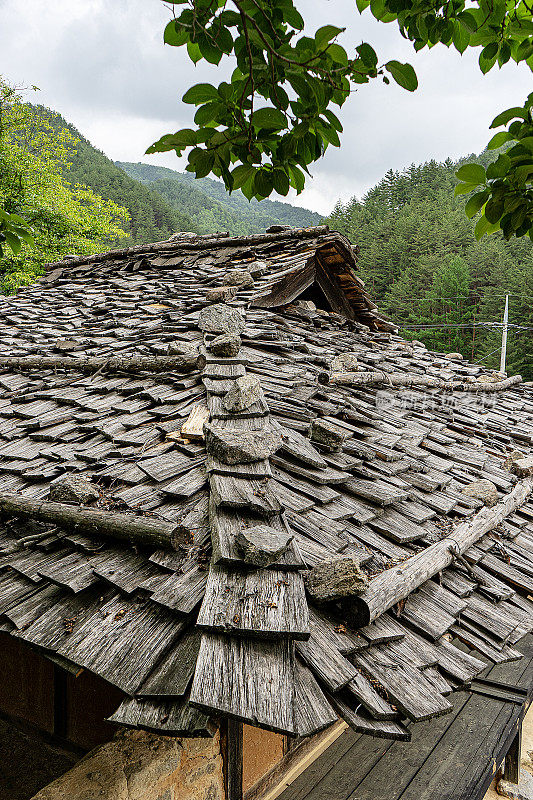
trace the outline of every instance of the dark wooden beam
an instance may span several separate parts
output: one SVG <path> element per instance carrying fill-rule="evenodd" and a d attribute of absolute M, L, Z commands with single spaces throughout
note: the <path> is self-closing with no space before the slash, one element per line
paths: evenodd
<path fill-rule="evenodd" d="M 243 796 L 243 726 L 242 722 L 228 718 L 226 733 L 226 790 L 227 800 L 242 800 Z"/>
<path fill-rule="evenodd" d="M 521 757 L 522 723 L 519 719 L 517 732 L 505 757 L 505 764 L 503 774 L 504 779 L 514 784 L 519 784 L 519 780 Z"/>
<path fill-rule="evenodd" d="M 68 738 L 67 706 L 68 700 L 67 677 L 67 672 L 54 664 L 54 701 L 53 705 L 54 719 L 54 735 L 65 740 Z"/>

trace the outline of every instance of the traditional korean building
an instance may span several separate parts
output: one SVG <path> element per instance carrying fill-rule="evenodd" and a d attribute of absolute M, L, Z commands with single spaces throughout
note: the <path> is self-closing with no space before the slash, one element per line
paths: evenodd
<path fill-rule="evenodd" d="M 506 776 L 517 781 L 519 729 L 533 690 L 533 389 L 520 381 L 403 339 L 380 313 L 357 274 L 357 251 L 343 235 L 322 228 L 278 229 L 245 238 L 183 234 L 164 242 L 51 264 L 40 282 L 0 300 L 0 665 L 0 753 L 13 748 L 0 779 L 0 798 L 103 798 L 118 800 L 260 800 L 480 798 L 507 755 Z"/>

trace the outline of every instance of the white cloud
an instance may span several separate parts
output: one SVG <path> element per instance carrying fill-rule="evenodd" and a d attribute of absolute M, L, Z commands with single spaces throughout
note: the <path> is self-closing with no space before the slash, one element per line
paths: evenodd
<path fill-rule="evenodd" d="M 206 63 L 193 67 L 183 51 L 162 44 L 162 32 L 171 12 L 160 0 L 87 0 L 75 3 L 70 0 L 0 0 L 0 30 L 3 34 L 0 55 L 0 73 L 20 85 L 37 84 L 41 89 L 38 101 L 59 111 L 99 148 L 116 160 L 147 161 L 179 169 L 184 166 L 174 155 L 144 156 L 145 148 L 162 134 L 190 124 L 193 111 L 179 101 L 187 86 L 221 73 Z M 460 55 L 442 47 L 416 55 L 394 25 L 383 26 L 366 13 L 360 18 L 352 0 L 314 0 L 312 4 L 300 0 L 311 30 L 327 22 L 348 26 L 343 43 L 350 48 L 364 40 L 373 43 L 382 61 L 392 58 L 411 61 L 417 69 L 421 88 L 412 95 L 396 86 L 376 83 L 360 87 L 339 113 L 345 127 L 340 151 L 332 147 L 312 171 L 314 176 L 301 196 L 289 200 L 327 214 L 337 199 L 362 194 L 390 168 L 397 169 L 431 158 L 440 160 L 482 150 L 489 138 L 488 125 L 498 111 L 523 101 L 530 90 L 531 74 L 527 67 L 511 65 L 482 77 L 476 62 L 476 53 Z M 229 73 L 229 63 L 223 67 L 222 77 Z"/>

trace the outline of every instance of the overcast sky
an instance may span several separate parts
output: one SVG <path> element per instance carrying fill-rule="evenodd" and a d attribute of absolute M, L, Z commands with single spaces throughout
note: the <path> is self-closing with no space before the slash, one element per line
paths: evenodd
<path fill-rule="evenodd" d="M 0 0 L 0 73 L 14 84 L 39 86 L 38 101 L 58 111 L 100 149 L 115 160 L 144 161 L 182 170 L 183 164 L 174 155 L 144 156 L 145 148 L 163 134 L 192 124 L 191 107 L 181 103 L 181 97 L 189 85 L 206 80 L 217 83 L 231 68 L 227 58 L 219 70 L 203 63 L 194 68 L 182 50 L 163 45 L 162 36 L 171 11 L 158 0 Z M 394 85 L 368 84 L 352 95 L 340 113 L 344 128 L 341 149 L 329 148 L 326 157 L 313 168 L 313 177 L 302 194 L 292 201 L 325 214 L 329 212 L 337 199 L 360 195 L 378 181 L 389 168 L 397 169 L 432 158 L 440 160 L 482 150 L 490 137 L 488 127 L 495 114 L 512 105 L 522 104 L 532 88 L 530 71 L 524 66 L 508 65 L 500 72 L 496 67 L 485 77 L 479 71 L 475 52 L 461 57 L 456 51 L 439 47 L 419 55 L 400 36 L 395 25 L 378 24 L 367 11 L 361 18 L 355 8 L 355 0 L 302 0 L 299 4 L 308 19 L 307 33 L 328 22 L 348 27 L 340 40 L 348 49 L 366 40 L 373 44 L 382 62 L 392 58 L 413 63 L 419 78 L 420 89 L 412 94 Z"/>

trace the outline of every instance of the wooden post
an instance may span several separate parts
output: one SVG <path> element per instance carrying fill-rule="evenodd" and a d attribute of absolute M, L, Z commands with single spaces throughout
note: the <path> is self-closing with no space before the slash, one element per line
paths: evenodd
<path fill-rule="evenodd" d="M 366 589 L 358 596 L 350 600 L 351 610 L 355 617 L 352 623 L 362 626 L 367 625 L 411 593 L 425 582 L 450 564 L 456 555 L 461 555 L 484 535 L 499 525 L 510 514 L 520 507 L 533 491 L 533 475 L 518 483 L 512 491 L 502 500 L 492 507 L 483 509 L 467 521 L 458 525 L 451 534 L 398 565 L 383 572 L 371 579 Z"/>
<path fill-rule="evenodd" d="M 503 779 L 517 785 L 519 784 L 519 780 L 521 757 L 521 747 L 522 723 L 520 719 L 518 726 L 518 730 L 505 757 L 505 762 L 503 774 Z"/>
<path fill-rule="evenodd" d="M 227 724 L 226 747 L 226 763 L 227 767 L 226 776 L 226 785 L 227 800 L 242 800 L 243 794 L 243 726 L 242 722 L 228 718 Z"/>
<path fill-rule="evenodd" d="M 67 674 L 63 669 L 54 664 L 54 696 L 53 700 L 54 722 L 54 735 L 62 739 L 67 739 L 68 734 L 67 713 Z"/>

